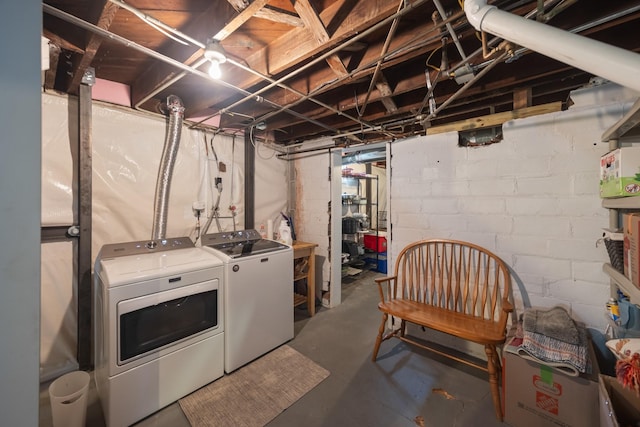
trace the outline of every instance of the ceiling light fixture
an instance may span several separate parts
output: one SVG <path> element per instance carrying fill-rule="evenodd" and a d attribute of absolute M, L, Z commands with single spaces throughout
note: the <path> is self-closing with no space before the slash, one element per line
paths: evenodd
<path fill-rule="evenodd" d="M 221 73 L 220 64 L 226 62 L 226 56 L 223 50 L 218 41 L 212 40 L 207 43 L 204 53 L 205 58 L 210 61 L 209 75 L 214 78 L 218 79 L 221 77 Z"/>

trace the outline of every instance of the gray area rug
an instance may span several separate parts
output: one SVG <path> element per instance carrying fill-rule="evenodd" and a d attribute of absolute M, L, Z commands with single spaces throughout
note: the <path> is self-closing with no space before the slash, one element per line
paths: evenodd
<path fill-rule="evenodd" d="M 262 427 L 330 375 L 328 371 L 287 345 L 283 345 L 269 353 L 234 372 L 223 377 L 179 400 L 180 406 L 193 427 L 213 426 L 218 427 Z"/>

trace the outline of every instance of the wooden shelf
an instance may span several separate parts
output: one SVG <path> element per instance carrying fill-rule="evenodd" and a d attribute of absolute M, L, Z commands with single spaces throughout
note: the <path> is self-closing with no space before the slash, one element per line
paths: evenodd
<path fill-rule="evenodd" d="M 602 199 L 602 207 L 610 209 L 636 209 L 640 210 L 640 196 L 630 196 L 632 197 L 610 198 L 606 199 Z"/>
<path fill-rule="evenodd" d="M 316 295 L 315 286 L 315 249 L 318 245 L 314 243 L 303 242 L 299 241 L 293 241 L 294 274 L 294 282 L 302 279 L 306 279 L 307 290 L 305 295 L 299 294 L 294 291 L 293 301 L 294 307 L 305 304 L 306 303 L 309 316 L 315 316 L 315 299 Z"/>
<path fill-rule="evenodd" d="M 603 270 L 618 286 L 622 292 L 629 296 L 631 303 L 636 304 L 640 304 L 640 289 L 636 288 L 627 277 L 622 274 L 614 268 L 612 266 L 610 263 L 605 263 L 603 266 Z"/>
<path fill-rule="evenodd" d="M 294 307 L 304 304 L 307 302 L 307 298 L 305 295 L 297 294 L 299 293 L 294 293 L 293 303 Z"/>
<path fill-rule="evenodd" d="M 630 137 L 638 135 L 640 130 L 640 97 L 625 115 L 613 125 L 604 132 L 601 139 L 604 142 L 610 142 L 610 145 L 620 146 L 621 141 L 617 141 L 625 136 Z M 640 290 L 623 274 L 618 271 L 609 263 L 603 264 L 603 270 L 610 278 L 612 283 L 621 291 L 629 296 L 631 303 L 638 305 L 640 302 Z M 603 208 L 618 210 L 640 210 L 640 196 L 636 197 L 632 196 L 619 198 L 603 199 L 602 204 Z M 623 224 L 615 224 L 621 228 Z M 609 141 L 615 141 L 615 144 Z M 615 223 L 619 223 L 616 219 Z M 612 221 L 611 226 L 614 225 Z"/>

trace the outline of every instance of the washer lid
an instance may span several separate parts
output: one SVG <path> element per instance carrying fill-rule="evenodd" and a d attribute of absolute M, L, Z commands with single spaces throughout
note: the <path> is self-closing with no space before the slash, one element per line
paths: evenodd
<path fill-rule="evenodd" d="M 242 230 L 230 232 L 224 232 L 209 234 L 202 236 L 202 246 L 211 248 L 220 252 L 224 255 L 230 258 L 237 258 L 288 249 L 289 246 L 276 241 L 261 238 L 260 234 L 255 229 Z"/>
<path fill-rule="evenodd" d="M 238 258 L 272 252 L 290 248 L 286 245 L 275 241 L 264 239 L 255 240 L 240 242 L 230 242 L 208 245 L 206 246 L 218 251 L 231 258 Z"/>

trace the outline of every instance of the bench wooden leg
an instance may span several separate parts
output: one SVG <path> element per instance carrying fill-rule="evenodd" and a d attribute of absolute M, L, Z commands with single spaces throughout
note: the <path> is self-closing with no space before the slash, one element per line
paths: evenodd
<path fill-rule="evenodd" d="M 377 357 L 378 352 L 382 341 L 383 339 L 383 335 L 386 328 L 386 323 L 388 318 L 388 314 L 387 313 L 383 313 L 382 319 L 374 348 L 372 356 L 372 361 L 375 362 Z"/>
<path fill-rule="evenodd" d="M 500 397 L 499 382 L 499 372 L 500 362 L 495 345 L 485 345 L 485 351 L 487 356 L 489 379 L 494 407 L 497 419 L 503 422 L 503 417 Z"/>

